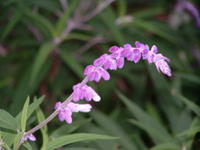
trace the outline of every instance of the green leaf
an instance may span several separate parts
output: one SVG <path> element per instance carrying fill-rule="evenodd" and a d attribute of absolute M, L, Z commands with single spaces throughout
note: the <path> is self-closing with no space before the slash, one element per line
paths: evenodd
<path fill-rule="evenodd" d="M 130 137 L 124 130 L 120 125 L 107 116 L 102 113 L 98 111 L 93 111 L 91 114 L 94 120 L 109 133 L 114 136 L 116 136 L 120 138 L 120 139 L 119 143 L 125 148 L 128 150 L 137 150 L 136 146 L 135 145 L 134 141 L 131 140 Z"/>
<path fill-rule="evenodd" d="M 13 150 L 18 150 L 19 149 L 21 140 L 24 133 L 23 132 L 19 132 L 15 137 L 13 145 Z"/>
<path fill-rule="evenodd" d="M 98 150 L 94 148 L 90 148 L 86 147 L 88 148 L 84 147 L 69 147 L 71 148 L 67 148 L 67 150 Z"/>
<path fill-rule="evenodd" d="M 126 14 L 127 9 L 127 5 L 126 1 L 122 0 L 118 0 L 117 3 L 117 8 L 119 16 L 125 16 Z"/>
<path fill-rule="evenodd" d="M 184 136 L 188 139 L 189 138 L 193 139 L 196 133 L 200 131 L 200 120 L 197 116 L 192 122 L 190 128 L 182 132 L 177 135 L 179 137 L 180 136 Z"/>
<path fill-rule="evenodd" d="M 125 104 L 131 113 L 136 119 L 137 117 L 138 122 L 133 122 L 136 123 L 137 123 L 139 127 L 141 127 L 147 131 L 150 135 L 152 139 L 153 138 L 156 143 L 161 143 L 166 142 L 173 141 L 173 138 L 169 135 L 167 131 L 158 121 L 154 119 L 145 112 L 135 104 L 132 102 L 127 98 L 119 92 L 117 93 L 120 98 Z"/>
<path fill-rule="evenodd" d="M 154 21 L 146 21 L 145 19 L 141 19 L 135 18 L 133 22 L 133 24 L 148 31 L 152 32 L 169 41 L 175 44 L 180 42 L 180 36 L 178 39 L 177 35 L 178 36 L 176 32 L 167 26 L 163 23 Z"/>
<path fill-rule="evenodd" d="M 111 34 L 112 38 L 121 45 L 125 43 L 123 35 L 120 29 L 116 24 L 115 21 L 116 21 L 116 17 L 114 12 L 111 7 L 107 7 L 101 14 L 101 18 L 102 20 L 105 24 L 109 30 L 106 30 L 111 32 Z"/>
<path fill-rule="evenodd" d="M 83 73 L 82 72 L 83 68 L 81 66 L 76 60 L 76 59 L 71 56 L 70 55 L 69 53 L 65 51 L 61 51 L 60 54 L 60 56 L 65 63 L 76 73 L 78 77 L 82 78 L 83 77 Z"/>
<path fill-rule="evenodd" d="M 39 27 L 37 28 L 41 28 L 45 30 L 45 33 L 49 34 L 50 32 L 50 36 L 53 37 L 54 33 L 54 28 L 51 22 L 41 15 L 26 8 L 29 8 L 27 7 L 22 7 L 23 11 L 22 9 L 23 14 L 29 18 L 30 18 L 30 21 L 34 23 Z"/>
<path fill-rule="evenodd" d="M 25 102 L 27 95 L 29 95 L 33 94 L 34 91 L 36 91 L 41 81 L 46 75 L 47 74 L 49 69 L 51 65 L 51 60 L 50 60 L 45 63 L 40 71 L 41 72 L 37 75 L 37 79 L 31 84 L 30 83 L 30 78 L 32 74 L 32 69 L 30 65 L 27 66 L 27 70 L 24 73 L 24 74 L 20 80 L 19 83 L 14 91 L 14 92 L 11 105 L 9 108 L 9 111 L 16 115 L 18 113 L 22 110 L 22 107 Z"/>
<path fill-rule="evenodd" d="M 3 131 L 0 131 L 1 133 L 3 142 L 6 143 L 10 148 L 13 143 L 15 138 L 15 137 L 17 133 L 18 132 L 10 132 L 6 130 L 5 131 L 1 130 Z"/>
<path fill-rule="evenodd" d="M 197 115 L 200 116 L 200 107 L 185 97 L 179 94 L 176 94 L 177 98 L 178 98 L 184 103 L 185 103 L 186 106 Z"/>
<path fill-rule="evenodd" d="M 31 84 L 37 79 L 38 75 L 40 72 L 47 58 L 49 53 L 55 48 L 55 46 L 52 42 L 48 42 L 44 44 L 43 44 L 40 49 L 38 53 L 35 58 L 32 70 L 31 79 L 30 85 Z"/>
<path fill-rule="evenodd" d="M 41 149 L 42 150 L 47 150 L 48 140 L 48 136 L 47 129 L 48 131 L 47 126 L 46 124 L 44 127 L 40 129 L 40 130 L 42 134 L 43 139 L 43 143 Z M 38 123 L 41 123 L 44 119 L 45 121 L 45 117 L 41 109 L 38 109 L 37 114 Z"/>
<path fill-rule="evenodd" d="M 29 106 L 28 113 L 28 118 L 32 115 L 35 110 L 39 108 L 40 104 L 43 102 L 44 98 L 44 96 L 43 96 L 39 98 L 34 97 L 33 104 L 32 102 Z"/>
<path fill-rule="evenodd" d="M 102 140 L 113 140 L 118 138 L 110 136 L 104 135 L 95 134 L 81 133 L 77 133 L 79 134 L 74 134 L 63 136 L 60 137 L 56 139 L 49 142 L 48 146 L 48 150 L 53 150 L 68 144 L 76 143 L 77 142 L 85 141 Z"/>
<path fill-rule="evenodd" d="M 22 132 L 24 132 L 26 129 L 26 124 L 28 117 L 28 111 L 30 99 L 30 97 L 28 96 L 25 102 L 24 106 L 22 110 L 21 118 L 21 122 L 20 127 Z"/>
<path fill-rule="evenodd" d="M 22 144 L 24 145 L 23 146 L 28 150 L 33 150 L 32 146 L 27 142 L 26 142 Z"/>
<path fill-rule="evenodd" d="M 181 147 L 173 143 L 162 143 L 164 144 L 157 145 L 150 149 L 151 150 L 180 150 L 181 148 Z"/>
<path fill-rule="evenodd" d="M 3 41 L 6 37 L 12 30 L 18 22 L 20 19 L 22 15 L 21 16 L 21 12 L 17 11 L 15 11 L 11 17 L 8 19 L 10 20 L 3 31 L 1 34 L 0 41 L 3 42 Z"/>
<path fill-rule="evenodd" d="M 7 112 L 4 110 L 0 109 L 0 127 L 8 129 L 15 130 L 16 132 L 17 128 L 17 123 L 16 119 Z"/>
<path fill-rule="evenodd" d="M 192 82 L 196 84 L 200 84 L 200 80 L 199 76 L 195 75 L 196 74 L 187 73 L 183 72 L 185 73 L 176 73 L 177 76 L 182 78 L 183 80 L 187 80 Z"/>
<path fill-rule="evenodd" d="M 51 139 L 53 139 L 57 138 L 62 135 L 71 133 L 72 132 L 76 130 L 82 126 L 83 125 L 91 121 L 91 119 L 82 119 L 80 120 L 74 121 L 73 124 L 70 124 L 66 126 L 67 125 L 64 125 L 59 128 L 58 128 L 55 130 L 53 132 L 50 136 Z"/>
<path fill-rule="evenodd" d="M 30 104 L 28 109 L 27 118 L 28 119 L 33 113 L 36 109 L 38 109 L 44 98 L 44 96 L 43 96 L 39 98 L 34 97 L 33 103 Z M 19 120 L 21 117 L 21 113 L 22 115 L 21 111 L 16 117 L 16 120 Z"/>

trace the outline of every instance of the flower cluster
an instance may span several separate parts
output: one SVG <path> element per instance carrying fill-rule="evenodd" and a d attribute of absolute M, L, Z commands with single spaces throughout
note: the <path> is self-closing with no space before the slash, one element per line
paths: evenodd
<path fill-rule="evenodd" d="M 93 101 L 97 102 L 101 100 L 100 96 L 96 93 L 94 89 L 86 84 L 88 81 L 92 81 L 99 82 L 101 79 L 108 80 L 110 79 L 110 74 L 109 76 L 108 70 L 115 70 L 123 68 L 125 59 L 132 62 L 137 63 L 142 59 L 142 60 L 146 60 L 150 64 L 155 64 L 156 67 L 158 71 L 159 72 L 170 77 L 171 75 L 171 70 L 168 64 L 170 60 L 166 57 L 159 53 L 157 48 L 154 44 L 150 49 L 148 45 L 143 44 L 139 42 L 135 42 L 135 47 L 131 46 L 130 44 L 126 44 L 122 47 L 113 46 L 108 50 L 111 54 L 104 54 L 95 60 L 92 65 L 89 65 L 85 68 L 84 73 L 85 77 L 86 75 L 86 83 L 82 82 L 77 84 L 73 86 L 73 92 L 71 96 L 63 103 L 59 102 L 57 102 L 55 106 L 55 110 L 57 111 L 59 120 L 61 121 L 65 121 L 66 123 L 71 124 L 72 122 L 72 116 L 73 112 L 90 112 L 92 107 L 90 104 L 78 104 L 77 102 L 84 99 L 88 102 Z M 37 139 L 32 135 L 34 134 L 29 134 L 24 137 L 24 141 L 29 140 L 34 141 Z"/>
<path fill-rule="evenodd" d="M 171 76 L 171 72 L 170 68 L 167 63 L 169 60 L 168 58 L 159 53 L 157 48 L 155 45 L 150 49 L 148 45 L 143 44 L 139 42 L 135 42 L 135 47 L 131 46 L 130 44 L 126 44 L 122 47 L 112 46 L 109 50 L 110 54 L 104 54 L 95 60 L 92 65 L 88 65 L 85 69 L 83 74 L 87 77 L 88 81 L 92 81 L 99 82 L 101 79 L 108 80 L 110 79 L 110 74 L 109 76 L 108 70 L 116 70 L 122 68 L 123 68 L 125 59 L 129 61 L 133 61 L 134 63 L 138 63 L 141 59 L 146 60 L 150 64 L 154 63 L 158 71 L 168 76 Z M 65 121 L 68 123 L 72 123 L 72 113 L 75 112 L 89 112 L 91 109 L 91 105 L 87 104 L 77 104 L 70 102 L 68 103 L 66 107 L 62 108 L 62 103 L 58 102 L 55 107 L 59 112 L 58 117 L 60 121 Z M 80 100 L 84 99 L 88 102 L 92 100 L 97 102 L 101 99 L 99 95 L 89 86 L 85 84 L 79 83 L 75 85 L 74 84 L 73 89 L 72 97 L 71 101 L 76 102 L 80 101 Z"/>

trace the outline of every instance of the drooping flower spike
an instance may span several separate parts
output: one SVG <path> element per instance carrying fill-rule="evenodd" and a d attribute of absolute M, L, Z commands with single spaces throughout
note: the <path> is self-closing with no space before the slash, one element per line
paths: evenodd
<path fill-rule="evenodd" d="M 153 64 L 154 63 L 158 72 L 162 73 L 170 77 L 171 75 L 171 70 L 168 64 L 170 60 L 166 57 L 159 53 L 158 54 L 158 49 L 154 44 L 150 49 L 148 45 L 137 42 L 139 41 L 135 42 L 135 47 L 131 46 L 130 44 L 126 44 L 122 47 L 113 46 L 108 50 L 111 54 L 104 54 L 98 58 L 93 62 L 93 65 L 89 65 L 85 68 L 84 73 L 84 74 L 87 78 L 88 81 L 92 81 L 99 82 L 101 79 L 108 80 L 110 79 L 110 76 L 107 70 L 116 70 L 124 67 L 124 60 L 126 59 L 135 63 L 138 63 L 142 58 L 142 60 L 146 60 L 149 64 Z M 65 121 L 70 124 L 72 123 L 72 113 L 75 112 L 88 112 L 92 109 L 91 105 L 87 104 L 77 104 L 72 102 L 77 102 L 84 99 L 88 102 L 92 100 L 97 102 L 101 99 L 99 95 L 98 95 L 93 88 L 85 84 L 79 83 L 75 85 L 74 84 L 73 89 L 72 98 L 69 103 L 63 108 L 61 102 L 57 102 L 55 108 L 55 109 L 59 111 L 58 113 L 58 117 L 60 121 Z"/>

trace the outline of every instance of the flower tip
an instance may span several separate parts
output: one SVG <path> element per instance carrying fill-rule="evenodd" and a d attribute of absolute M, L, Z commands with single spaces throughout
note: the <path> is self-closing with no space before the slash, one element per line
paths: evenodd
<path fill-rule="evenodd" d="M 23 142 L 28 140 L 32 141 L 36 141 L 36 137 L 32 134 L 28 134 L 27 136 L 26 134 L 23 138 Z"/>
<path fill-rule="evenodd" d="M 29 140 L 34 141 L 36 141 L 36 137 L 32 134 L 29 136 Z"/>
<path fill-rule="evenodd" d="M 170 72 L 169 72 L 165 74 L 169 77 L 172 77 L 172 73 Z"/>
<path fill-rule="evenodd" d="M 102 98 L 98 95 L 94 97 L 93 96 L 93 100 L 96 102 L 99 102 L 101 99 Z"/>

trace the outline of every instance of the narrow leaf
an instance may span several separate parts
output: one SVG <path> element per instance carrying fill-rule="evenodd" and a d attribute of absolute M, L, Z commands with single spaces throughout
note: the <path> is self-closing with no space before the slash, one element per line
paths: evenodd
<path fill-rule="evenodd" d="M 4 110 L 0 109 L 0 127 L 8 129 L 15 130 L 16 132 L 17 128 L 17 123 L 16 119 L 7 112 Z"/>
<path fill-rule="evenodd" d="M 74 134 L 63 136 L 60 137 L 54 140 L 50 141 L 48 146 L 48 150 L 51 150 L 56 149 L 65 145 L 74 143 L 84 141 L 102 140 L 113 140 L 118 138 L 110 136 L 105 135 L 93 134 L 81 133 L 77 133 L 79 134 Z"/>
<path fill-rule="evenodd" d="M 187 107 L 197 115 L 200 116 L 200 107 L 198 106 L 194 103 L 185 97 L 179 94 L 175 95 L 184 103 L 185 103 Z"/>
<path fill-rule="evenodd" d="M 46 150 L 47 149 L 48 141 L 48 140 L 47 125 L 44 126 L 44 127 L 40 129 L 41 133 L 42 133 L 43 143 L 41 149 L 42 150 Z M 41 109 L 38 109 L 37 114 L 38 123 L 41 123 L 45 118 L 45 117 Z"/>
<path fill-rule="evenodd" d="M 28 117 L 27 119 L 28 113 L 29 104 L 30 100 L 30 96 L 29 98 L 28 96 L 25 102 L 24 106 L 22 110 L 21 119 L 21 126 L 20 124 L 21 128 L 21 130 L 23 133 L 26 129 L 26 124 Z"/>
<path fill-rule="evenodd" d="M 118 95 L 120 98 L 125 104 L 133 116 L 138 120 L 140 124 L 141 126 L 142 124 L 144 129 L 146 129 L 146 130 L 154 140 L 157 143 L 168 142 L 173 140 L 173 138 L 169 135 L 167 131 L 158 121 L 154 119 L 145 112 L 135 104 L 132 102 L 130 100 L 120 93 L 118 93 Z M 146 125 L 148 125 L 148 129 L 147 126 L 146 126 L 143 125 Z"/>

